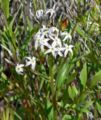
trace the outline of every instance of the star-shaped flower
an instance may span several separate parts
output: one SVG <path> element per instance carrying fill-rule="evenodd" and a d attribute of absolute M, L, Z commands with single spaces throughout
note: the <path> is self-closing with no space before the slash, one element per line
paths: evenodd
<path fill-rule="evenodd" d="M 17 64 L 15 68 L 16 72 L 21 75 L 23 75 L 24 69 L 23 70 L 24 64 Z"/>
<path fill-rule="evenodd" d="M 52 53 L 53 57 L 57 58 L 56 57 L 57 55 L 62 56 L 64 55 L 62 54 L 63 48 L 57 46 L 57 44 L 55 40 L 52 44 L 53 45 L 50 45 L 48 49 L 45 53 L 46 54 Z"/>
<path fill-rule="evenodd" d="M 40 10 L 37 10 L 36 13 L 36 17 L 38 20 L 43 18 L 44 14 L 44 12 L 41 8 Z"/>
<path fill-rule="evenodd" d="M 40 47 L 40 42 L 44 40 L 47 33 L 47 29 L 44 25 L 43 28 L 42 28 L 38 31 L 34 37 L 35 41 L 35 48 L 37 51 L 38 47 Z"/>
<path fill-rule="evenodd" d="M 63 37 L 63 42 L 65 42 L 67 40 L 71 40 L 72 38 L 70 34 L 71 33 L 69 33 L 65 31 L 66 32 L 61 32 L 61 37 Z"/>
<path fill-rule="evenodd" d="M 58 29 L 55 27 L 50 27 L 48 31 L 49 36 L 54 36 L 52 37 L 57 36 L 58 38 L 59 33 L 59 29 Z"/>
<path fill-rule="evenodd" d="M 35 49 L 37 50 L 40 44 L 40 40 L 44 39 L 44 34 L 40 32 L 39 32 L 34 36 L 35 42 Z"/>
<path fill-rule="evenodd" d="M 49 15 L 49 18 L 52 18 L 55 13 L 55 10 L 53 9 L 47 9 L 45 14 L 47 15 L 45 16 Z"/>
<path fill-rule="evenodd" d="M 40 41 L 40 47 L 42 52 L 44 52 L 44 47 L 49 47 L 50 45 L 48 42 L 51 40 L 47 38 L 44 38 L 44 39 Z"/>
<path fill-rule="evenodd" d="M 72 48 L 75 46 L 71 45 L 64 44 L 65 48 L 64 46 L 64 57 L 66 57 L 69 51 L 72 55 L 73 53 Z"/>
<path fill-rule="evenodd" d="M 25 57 L 26 61 L 26 66 L 31 66 L 31 68 L 34 72 L 36 64 L 36 59 L 33 55 L 33 57 Z"/>

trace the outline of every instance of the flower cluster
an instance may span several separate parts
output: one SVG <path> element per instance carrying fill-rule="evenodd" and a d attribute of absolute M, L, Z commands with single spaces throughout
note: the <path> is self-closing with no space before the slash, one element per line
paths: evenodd
<path fill-rule="evenodd" d="M 50 52 L 53 56 L 54 57 L 56 58 L 57 56 L 66 57 L 69 52 L 72 54 L 73 54 L 72 47 L 73 49 L 73 45 L 69 45 L 67 44 L 69 40 L 70 42 L 71 40 L 72 39 L 70 34 L 69 33 L 65 31 L 63 32 L 59 31 L 59 29 L 55 27 L 52 27 L 48 28 L 45 26 L 44 26 L 35 34 L 34 38 L 35 42 L 35 49 L 37 50 L 39 47 L 44 54 L 50 54 Z"/>
<path fill-rule="evenodd" d="M 45 11 L 41 9 L 36 11 L 36 18 L 39 20 L 41 20 L 48 17 L 51 19 L 55 14 L 55 12 L 54 8 L 50 8 L 52 9 L 48 9 Z"/>
<path fill-rule="evenodd" d="M 36 63 L 36 59 L 33 55 L 33 57 L 25 57 L 26 64 L 25 65 L 23 64 L 17 64 L 15 68 L 16 72 L 20 75 L 23 75 L 24 73 L 24 67 L 26 67 L 30 66 L 32 71 L 36 70 L 35 69 Z"/>
<path fill-rule="evenodd" d="M 36 51 L 39 47 L 41 51 L 42 52 L 46 55 L 48 55 L 52 54 L 52 55 L 55 59 L 58 56 L 62 57 L 66 57 L 68 53 L 69 53 L 73 54 L 72 47 L 73 49 L 73 45 L 69 45 L 67 44 L 69 40 L 70 42 L 71 40 L 72 39 L 70 34 L 68 32 L 64 32 L 58 31 L 60 30 L 55 27 L 52 27 L 48 28 L 45 26 L 43 26 L 35 35 L 34 37 L 35 41 L 35 49 Z M 26 67 L 30 66 L 32 71 L 34 71 L 36 66 L 36 57 L 32 56 L 34 57 L 25 57 L 25 60 L 26 64 L 17 64 L 15 69 L 18 74 L 23 75 L 24 71 L 24 67 Z"/>
<path fill-rule="evenodd" d="M 62 57 L 66 57 L 68 53 L 69 53 L 73 54 L 72 47 L 73 49 L 73 45 L 68 45 L 68 41 L 71 41 L 72 38 L 70 34 L 66 31 L 63 32 L 61 31 L 57 28 L 53 26 L 49 28 L 44 25 L 43 26 L 43 27 L 39 29 L 39 31 L 35 34 L 34 38 L 35 42 L 34 40 L 35 50 L 36 50 L 40 49 L 42 53 L 46 54 L 44 55 L 48 55 L 52 54 L 52 55 L 55 59 L 58 56 Z M 36 66 L 36 59 L 33 55 L 33 57 L 25 57 L 26 64 L 17 64 L 15 68 L 16 72 L 21 75 L 25 74 L 24 73 L 24 68 L 30 66 L 32 71 L 34 71 Z M 46 11 L 45 11 L 41 9 L 36 11 L 36 16 L 37 20 L 42 20 L 48 17 L 49 19 L 50 17 L 50 19 L 54 17 L 55 13 L 55 6 L 51 9 L 46 9 Z"/>

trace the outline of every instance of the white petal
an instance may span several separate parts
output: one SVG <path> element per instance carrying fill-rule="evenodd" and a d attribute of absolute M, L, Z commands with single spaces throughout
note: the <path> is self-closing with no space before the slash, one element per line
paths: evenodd
<path fill-rule="evenodd" d="M 36 16 L 39 20 L 42 16 L 43 18 L 44 13 L 45 12 L 41 9 L 42 10 L 37 10 L 36 12 Z"/>
<path fill-rule="evenodd" d="M 44 52 L 44 45 L 40 45 L 42 46 L 40 47 L 42 52 Z"/>
<path fill-rule="evenodd" d="M 47 54 L 53 52 L 51 51 L 53 50 L 49 49 L 44 53 Z"/>
<path fill-rule="evenodd" d="M 35 58 L 33 55 L 32 60 L 36 60 L 36 56 Z"/>
<path fill-rule="evenodd" d="M 19 66 L 20 68 L 25 66 L 23 65 L 25 64 L 20 64 Z"/>
<path fill-rule="evenodd" d="M 24 69 L 23 71 L 24 64 L 17 64 L 15 68 L 16 72 L 19 74 L 23 75 L 23 73 Z"/>
<path fill-rule="evenodd" d="M 62 56 L 64 55 L 60 52 L 58 52 L 59 56 L 63 57 Z"/>
<path fill-rule="evenodd" d="M 34 71 L 35 70 L 36 62 L 35 62 L 31 65 L 31 69 Z"/>
<path fill-rule="evenodd" d="M 35 49 L 37 50 L 39 45 L 39 41 L 37 39 L 35 42 Z"/>
<path fill-rule="evenodd" d="M 31 60 L 31 57 L 25 57 L 26 60 Z"/>
<path fill-rule="evenodd" d="M 50 13 L 51 14 L 50 17 L 51 18 L 55 12 L 53 9 L 47 9 L 46 11 L 46 15 L 48 15 Z"/>
<path fill-rule="evenodd" d="M 31 62 L 26 62 L 26 66 L 32 65 L 31 64 Z"/>
<path fill-rule="evenodd" d="M 70 53 L 73 54 L 73 53 L 72 49 L 69 49 Z"/>
<path fill-rule="evenodd" d="M 68 50 L 65 50 L 64 55 L 64 57 L 66 57 L 68 53 Z"/>

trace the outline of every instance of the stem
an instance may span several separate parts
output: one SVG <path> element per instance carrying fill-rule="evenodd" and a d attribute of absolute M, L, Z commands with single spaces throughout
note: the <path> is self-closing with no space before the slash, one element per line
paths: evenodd
<path fill-rule="evenodd" d="M 72 36 L 78 24 L 78 21 L 73 28 L 71 34 Z"/>
<path fill-rule="evenodd" d="M 52 95 L 52 100 L 53 108 L 54 112 L 53 110 L 53 116 L 54 120 L 56 120 L 57 113 L 56 110 L 57 106 L 56 108 L 56 86 L 54 84 L 54 76 L 52 72 L 52 70 L 51 68 L 50 74 L 51 78 L 50 76 L 50 82 L 51 86 L 50 84 Z"/>
<path fill-rule="evenodd" d="M 36 7 L 36 0 L 33 0 L 34 11 L 35 13 L 37 8 Z"/>

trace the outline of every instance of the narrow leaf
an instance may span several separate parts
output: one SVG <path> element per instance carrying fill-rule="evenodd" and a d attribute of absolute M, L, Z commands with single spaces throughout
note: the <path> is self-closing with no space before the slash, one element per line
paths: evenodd
<path fill-rule="evenodd" d="M 87 78 L 87 67 L 86 63 L 85 63 L 82 70 L 81 69 L 80 78 L 81 83 L 83 86 L 84 88 L 86 86 Z"/>
<path fill-rule="evenodd" d="M 60 88 L 68 77 L 69 72 L 70 72 L 74 65 L 75 64 L 72 64 L 71 58 L 67 60 L 66 60 L 59 69 L 56 79 L 57 83 L 55 84 L 57 84 L 57 88 Z"/>
<path fill-rule="evenodd" d="M 2 0 L 2 8 L 6 17 L 8 18 L 9 16 L 9 0 Z"/>
<path fill-rule="evenodd" d="M 69 86 L 68 88 L 68 92 L 69 96 L 73 101 L 76 95 L 75 91 L 74 91 L 73 87 Z"/>
<path fill-rule="evenodd" d="M 77 74 L 76 72 L 71 75 L 69 76 L 68 77 L 66 81 L 67 84 L 71 83 L 75 78 Z"/>
<path fill-rule="evenodd" d="M 101 82 L 101 69 L 100 71 L 96 73 L 94 77 L 92 78 L 91 83 L 91 87 L 95 86 L 100 80 Z"/>
<path fill-rule="evenodd" d="M 97 102 L 96 101 L 96 106 L 99 113 L 100 115 L 101 113 L 101 105 Z"/>
<path fill-rule="evenodd" d="M 66 73 L 67 74 L 69 69 L 69 65 L 67 61 L 66 61 L 62 67 L 60 69 L 57 75 L 57 86 L 58 88 L 63 84 L 66 77 Z"/>
<path fill-rule="evenodd" d="M 62 120 L 71 120 L 72 119 L 71 115 L 67 115 L 67 114 L 63 116 Z"/>

